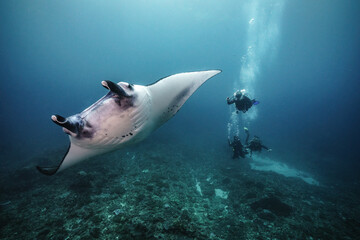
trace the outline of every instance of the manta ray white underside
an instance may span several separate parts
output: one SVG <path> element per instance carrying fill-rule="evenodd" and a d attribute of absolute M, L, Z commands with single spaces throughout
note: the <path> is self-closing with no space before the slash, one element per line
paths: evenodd
<path fill-rule="evenodd" d="M 115 150 L 140 141 L 148 136 L 152 132 L 174 116 L 186 101 L 205 81 L 221 72 L 220 70 L 205 71 L 182 73 L 176 74 L 162 79 L 148 86 L 134 85 L 124 82 L 114 83 L 110 81 L 102 81 L 102 85 L 111 91 L 92 105 L 80 113 L 66 118 L 56 115 L 50 117 L 57 124 L 63 127 L 64 132 L 68 134 L 70 139 L 70 145 L 67 152 L 58 166 L 50 167 L 36 167 L 40 172 L 47 175 L 52 175 L 90 157 Z"/>

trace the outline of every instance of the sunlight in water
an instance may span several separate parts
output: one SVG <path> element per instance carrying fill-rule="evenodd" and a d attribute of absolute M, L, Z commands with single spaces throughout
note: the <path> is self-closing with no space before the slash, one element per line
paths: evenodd
<path fill-rule="evenodd" d="M 283 9 L 284 3 L 283 1 L 267 1 L 267 2 L 257 0 L 253 1 L 249 1 L 245 9 L 249 15 L 246 45 L 248 49 L 241 59 L 241 66 L 239 74 L 239 78 L 234 81 L 234 91 L 241 89 L 245 89 L 250 98 L 257 98 L 256 93 L 256 82 L 260 72 L 261 72 L 261 64 L 266 61 L 271 61 L 276 53 L 278 43 L 279 27 Z M 241 117 L 243 126 L 249 126 L 251 121 L 257 118 L 258 112 L 257 108 L 253 106 L 246 114 L 238 113 L 241 115 L 236 117 L 235 108 L 232 108 L 232 112 L 230 114 L 230 121 L 228 126 L 229 138 L 231 134 L 237 134 L 239 131 L 239 117 Z"/>

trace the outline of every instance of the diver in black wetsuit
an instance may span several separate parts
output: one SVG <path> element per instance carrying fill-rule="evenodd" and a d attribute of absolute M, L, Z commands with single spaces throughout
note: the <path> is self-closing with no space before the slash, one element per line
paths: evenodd
<path fill-rule="evenodd" d="M 246 148 L 250 150 L 250 158 L 252 155 L 253 151 L 261 152 L 262 148 L 263 148 L 270 152 L 273 150 L 269 148 L 262 144 L 262 143 L 259 137 L 255 136 L 249 141 L 249 130 L 245 127 L 244 126 L 244 130 L 247 135 L 245 143 L 246 144 Z"/>
<path fill-rule="evenodd" d="M 232 97 L 227 97 L 227 104 L 229 105 L 235 103 L 236 108 L 238 114 L 238 111 L 242 111 L 244 113 L 254 105 L 256 105 L 260 103 L 254 99 L 250 99 L 245 93 L 245 90 L 241 90 L 240 92 L 239 90 L 235 92 Z"/>
<path fill-rule="evenodd" d="M 245 154 L 247 154 L 248 153 L 245 148 L 242 144 L 238 136 L 234 136 L 233 141 L 234 142 L 230 142 L 230 138 L 228 141 L 229 143 L 229 146 L 231 146 L 233 150 L 233 157 L 231 158 L 235 159 L 240 157 L 245 158 Z"/>

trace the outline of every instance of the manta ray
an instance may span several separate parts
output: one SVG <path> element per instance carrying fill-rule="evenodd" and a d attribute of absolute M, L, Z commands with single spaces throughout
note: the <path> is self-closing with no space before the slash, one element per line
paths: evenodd
<path fill-rule="evenodd" d="M 222 70 L 211 70 L 204 71 L 181 73 L 169 76 L 159 80 L 152 84 L 146 86 L 140 85 L 135 85 L 124 82 L 115 83 L 106 79 L 100 83 L 110 91 L 89 107 L 78 114 L 65 118 L 59 115 L 52 115 L 51 118 L 53 122 L 62 127 L 64 132 L 69 135 L 70 143 L 66 153 L 59 165 L 50 167 L 43 167 L 37 166 L 38 171 L 46 175 L 52 175 L 82 161 L 94 156 L 109 152 L 140 142 L 175 115 L 190 96 L 206 81 L 217 74 Z"/>

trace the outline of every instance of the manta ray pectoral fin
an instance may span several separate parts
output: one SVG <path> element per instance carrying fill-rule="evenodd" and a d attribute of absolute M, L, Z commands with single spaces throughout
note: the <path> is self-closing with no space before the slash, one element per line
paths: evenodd
<path fill-rule="evenodd" d="M 102 150 L 96 149 L 91 149 L 83 148 L 74 144 L 71 143 L 66 153 L 58 166 L 48 167 L 43 167 L 37 166 L 36 168 L 42 173 L 50 176 L 71 166 L 85 159 L 86 159 L 103 152 Z"/>
<path fill-rule="evenodd" d="M 44 167 L 36 166 L 37 170 L 41 173 L 45 175 L 46 175 L 50 176 L 55 174 L 59 169 L 67 155 L 70 149 L 71 145 L 72 144 L 70 144 L 63 158 L 58 166 L 48 167 Z"/>
<path fill-rule="evenodd" d="M 121 87 L 117 84 L 113 82 L 108 80 L 105 80 L 101 82 L 102 85 L 109 90 L 114 93 L 118 95 L 119 96 L 128 97 L 132 97 L 126 93 L 122 87 Z"/>
<path fill-rule="evenodd" d="M 37 170 L 41 173 L 45 175 L 52 176 L 50 175 L 54 175 L 57 171 L 59 167 L 60 166 L 52 167 L 44 167 L 36 166 Z"/>
<path fill-rule="evenodd" d="M 152 109 L 152 114 L 156 127 L 161 125 L 175 115 L 176 113 L 193 93 L 205 82 L 209 79 L 221 72 L 221 70 L 207 70 L 209 71 L 204 71 L 181 73 L 169 76 L 158 81 L 152 84 L 147 86 L 147 89 L 150 93 L 152 97 L 153 106 L 157 106 Z"/>

